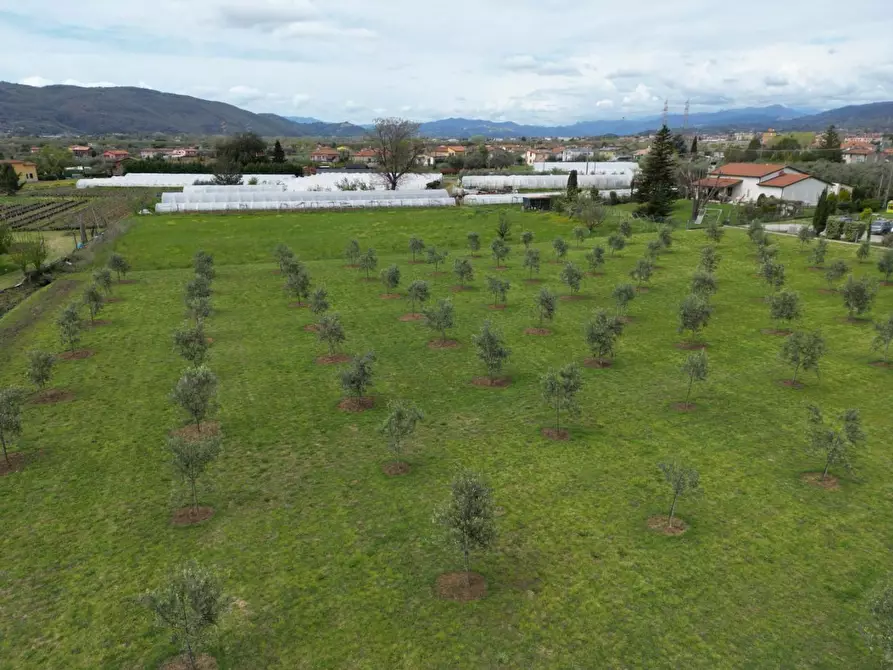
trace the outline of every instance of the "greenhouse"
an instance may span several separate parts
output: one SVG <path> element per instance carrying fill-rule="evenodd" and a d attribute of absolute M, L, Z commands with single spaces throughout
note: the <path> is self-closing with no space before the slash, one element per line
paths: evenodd
<path fill-rule="evenodd" d="M 347 191 L 343 192 L 291 191 L 260 189 L 256 187 L 232 187 L 217 187 L 212 191 L 197 191 L 171 192 L 162 194 L 162 204 L 223 203 L 299 202 L 326 201 L 403 200 L 451 198 L 447 190 L 383 191 Z"/>
<path fill-rule="evenodd" d="M 308 198 L 286 201 L 285 200 L 224 202 L 217 201 L 213 202 L 163 203 L 156 204 L 156 213 L 164 213 L 205 211 L 265 211 L 274 210 L 297 211 L 363 208 L 428 207 L 440 207 L 455 206 L 455 199 L 451 197 L 379 198 L 367 195 L 367 199 L 351 199 L 341 198 L 341 194 L 332 194 L 329 199 Z"/>
<path fill-rule="evenodd" d="M 326 172 L 307 177 L 299 177 L 292 175 L 242 175 L 242 186 L 246 188 L 282 189 L 290 191 L 326 191 L 335 193 L 368 190 L 384 191 L 388 189 L 382 174 L 371 172 L 350 173 L 334 172 Z M 109 178 L 78 179 L 77 188 L 104 187 L 149 187 L 172 188 L 176 187 L 209 189 L 230 187 L 203 184 L 196 186 L 196 182 L 207 182 L 213 180 L 213 174 L 177 174 L 129 173 L 123 176 L 117 176 Z M 398 190 L 421 190 L 426 188 L 427 184 L 441 181 L 443 176 L 439 173 L 407 174 L 400 183 Z"/>
<path fill-rule="evenodd" d="M 466 176 L 462 178 L 462 186 L 466 189 L 494 190 L 515 189 L 566 189 L 568 180 L 568 175 L 478 175 Z M 578 187 L 583 189 L 594 188 L 601 190 L 612 190 L 629 189 L 632 181 L 632 173 L 624 173 L 617 175 L 578 175 Z"/>
<path fill-rule="evenodd" d="M 549 173 L 555 171 L 566 173 L 576 170 L 581 175 L 587 174 L 592 175 L 598 174 L 613 175 L 620 175 L 626 173 L 636 173 L 639 169 L 639 165 L 634 162 L 610 162 L 606 161 L 600 162 L 595 161 L 583 162 L 567 162 L 553 161 L 551 162 L 535 162 L 532 167 L 535 172 Z"/>

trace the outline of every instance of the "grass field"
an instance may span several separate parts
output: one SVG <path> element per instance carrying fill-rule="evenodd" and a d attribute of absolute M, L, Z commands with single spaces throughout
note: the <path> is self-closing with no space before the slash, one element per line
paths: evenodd
<path fill-rule="evenodd" d="M 87 331 L 83 345 L 97 352 L 91 359 L 58 363 L 54 386 L 73 392 L 73 402 L 27 407 L 19 449 L 31 457 L 23 471 L 1 479 L 0 666 L 20 668 L 154 668 L 176 652 L 134 598 L 160 584 L 176 562 L 192 557 L 221 571 L 228 594 L 241 600 L 210 649 L 223 668 L 657 668 L 876 667 L 860 636 L 868 594 L 888 577 L 891 542 L 890 370 L 869 366 L 871 326 L 848 324 L 840 296 L 819 294 L 825 283 L 790 238 L 777 238 L 790 285 L 806 300 L 802 328 L 822 328 L 829 344 L 820 379 L 809 373 L 800 392 L 777 383 L 791 373 L 776 357 L 782 340 L 759 332 L 771 326 L 750 245 L 742 231 L 730 230 L 723 239 L 714 317 L 706 333 L 712 374 L 693 391 L 698 410 L 685 414 L 670 407 L 685 394 L 675 316 L 705 240 L 702 233 L 678 231 L 649 292 L 635 298 L 613 369 L 584 371 L 583 416 L 571 422 L 571 440 L 559 444 L 540 437 L 553 415 L 541 402 L 538 378 L 547 368 L 586 358 L 582 326 L 595 306 L 611 307 L 610 291 L 630 270 L 652 236 L 641 234 L 597 276 L 584 280 L 585 300 L 560 303 L 552 337 L 527 337 L 536 286 L 524 284 L 519 233 L 530 228 L 546 260 L 555 235 L 571 240 L 572 222 L 556 215 L 512 213 L 509 309 L 491 312 L 484 286 L 494 263 L 487 257 L 474 258 L 476 290 L 455 294 L 458 350 L 429 350 L 430 333 L 422 324 L 399 322 L 407 301 L 380 300 L 383 289 L 344 267 L 340 252 L 351 237 L 378 250 L 381 267 L 399 263 L 404 286 L 417 277 L 431 280 L 433 297 L 451 296 L 452 276 L 432 278 L 429 266 L 407 264 L 406 241 L 412 233 L 462 256 L 467 231 L 478 230 L 486 248 L 495 233 L 497 211 L 435 210 L 299 214 L 145 217 L 115 244 L 132 261 L 136 283 L 114 289 L 124 300 L 106 307 L 107 326 Z M 213 252 L 217 263 L 210 367 L 221 377 L 219 412 L 226 448 L 200 498 L 218 511 L 205 525 L 174 529 L 168 521 L 186 495 L 173 476 L 163 440 L 185 420 L 167 397 L 185 365 L 171 349 L 171 334 L 183 321 L 182 293 L 197 249 Z M 377 351 L 376 409 L 359 415 L 340 412 L 337 368 L 314 364 L 325 348 L 303 329 L 312 315 L 290 307 L 270 254 L 278 242 L 292 246 L 344 319 L 348 352 Z M 485 474 L 500 508 L 496 549 L 474 557 L 472 567 L 487 578 L 488 597 L 466 605 L 437 599 L 432 588 L 439 573 L 461 568 L 461 557 L 441 544 L 431 517 L 459 466 Z M 821 466 L 805 450 L 805 403 L 818 402 L 829 414 L 858 405 L 869 441 L 837 491 L 813 488 L 799 477 Z M 22 328 L 12 345 L 0 350 L 0 385 L 22 382 L 28 349 L 60 350 L 53 320 L 65 303 L 59 289 L 40 291 L 0 321 L 0 328 Z M 427 413 L 409 448 L 410 475 L 389 479 L 379 468 L 391 458 L 377 429 L 389 398 L 410 398 Z M 670 497 L 656 465 L 673 457 L 700 470 L 704 496 L 682 500 L 678 511 L 690 529 L 672 538 L 648 530 L 647 518 L 667 510 Z M 470 340 L 486 318 L 495 322 L 512 349 L 506 389 L 474 388 L 471 378 L 484 374 Z M 873 314 L 880 319 L 893 311 L 893 288 L 882 288 Z M 541 278 L 564 295 L 556 264 L 543 263 Z M 854 248 L 832 244 L 827 263 L 841 256 L 855 266 Z M 43 300 L 58 306 L 29 326 Z M 572 243 L 571 259 L 584 266 L 583 251 Z M 855 272 L 878 276 L 868 262 Z"/>

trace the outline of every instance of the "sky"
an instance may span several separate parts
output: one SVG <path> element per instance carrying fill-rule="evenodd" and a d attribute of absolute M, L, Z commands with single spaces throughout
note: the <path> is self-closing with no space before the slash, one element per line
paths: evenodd
<path fill-rule="evenodd" d="M 8 57 L 0 59 L 0 80 L 31 85 L 138 86 L 227 102 L 256 112 L 365 123 L 382 116 L 398 116 L 423 121 L 456 116 L 526 123 L 563 123 L 659 114 L 666 98 L 671 112 L 681 113 L 687 99 L 693 112 L 775 104 L 816 110 L 893 99 L 893 17 L 888 0 L 812 0 L 808 3 L 759 0 L 736 3 L 697 0 L 614 2 L 599 0 L 495 0 L 434 3 L 411 0 L 109 0 L 0 0 L 0 40 Z"/>

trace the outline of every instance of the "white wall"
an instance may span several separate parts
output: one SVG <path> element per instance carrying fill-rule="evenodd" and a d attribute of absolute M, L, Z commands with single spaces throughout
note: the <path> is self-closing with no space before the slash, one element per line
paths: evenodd
<path fill-rule="evenodd" d="M 765 187 L 760 189 L 760 192 L 765 194 L 767 198 L 774 195 L 777 198 L 786 200 L 802 202 L 808 205 L 816 205 L 822 192 L 828 186 L 823 182 L 813 178 L 809 178 L 782 189 L 778 188 Z"/>

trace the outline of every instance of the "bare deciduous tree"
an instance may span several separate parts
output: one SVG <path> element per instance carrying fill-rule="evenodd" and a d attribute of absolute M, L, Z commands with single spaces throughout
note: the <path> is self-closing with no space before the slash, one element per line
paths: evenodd
<path fill-rule="evenodd" d="M 418 159 L 424 151 L 424 144 L 418 139 L 419 124 L 402 118 L 380 118 L 375 120 L 373 129 L 369 134 L 378 167 L 386 183 L 388 190 L 396 190 L 405 176 L 416 169 Z"/>

